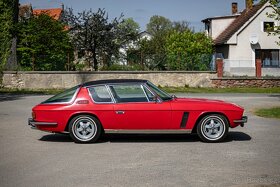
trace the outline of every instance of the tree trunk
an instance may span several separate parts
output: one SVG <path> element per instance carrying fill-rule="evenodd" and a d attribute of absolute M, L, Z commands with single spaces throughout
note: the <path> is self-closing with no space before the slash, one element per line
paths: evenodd
<path fill-rule="evenodd" d="M 96 56 L 97 55 L 96 53 L 96 49 L 95 45 L 96 47 L 96 42 L 94 42 L 94 46 L 91 51 L 92 52 L 93 60 L 93 67 L 95 71 L 98 71 L 98 62 Z"/>

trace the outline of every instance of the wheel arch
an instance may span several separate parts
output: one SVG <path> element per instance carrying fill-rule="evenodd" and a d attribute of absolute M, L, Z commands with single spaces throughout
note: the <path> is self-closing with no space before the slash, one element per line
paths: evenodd
<path fill-rule="evenodd" d="M 220 112 L 205 112 L 201 114 L 200 115 L 197 119 L 193 128 L 192 129 L 192 133 L 197 133 L 197 127 L 198 123 L 202 120 L 201 119 L 208 115 L 213 114 L 215 114 L 222 115 L 227 121 L 229 125 L 229 120 L 228 118 L 224 113 Z"/>
<path fill-rule="evenodd" d="M 70 122 L 74 117 L 82 115 L 88 115 L 94 117 L 98 120 L 99 120 L 99 121 L 101 125 L 102 131 L 104 130 L 102 124 L 100 120 L 97 116 L 98 115 L 96 115 L 92 113 L 86 112 L 82 112 L 80 113 L 76 113 L 72 114 L 68 120 L 64 130 L 65 132 L 69 132 L 69 130 L 68 130 Z"/>

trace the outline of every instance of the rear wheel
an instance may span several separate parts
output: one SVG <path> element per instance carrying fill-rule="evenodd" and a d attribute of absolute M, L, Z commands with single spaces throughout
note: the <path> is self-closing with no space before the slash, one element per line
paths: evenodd
<path fill-rule="evenodd" d="M 219 142 L 221 141 L 227 136 L 228 132 L 229 125 L 228 121 L 223 115 L 215 114 L 210 114 L 202 118 L 197 126 L 197 131 L 198 135 L 202 141 L 207 142 Z"/>
<path fill-rule="evenodd" d="M 102 128 L 101 129 L 101 124 L 98 119 L 92 116 L 88 115 L 80 115 L 75 117 L 70 121 L 69 126 L 69 130 L 71 138 L 77 143 L 91 143 L 96 142 L 99 138 L 101 134 Z"/>

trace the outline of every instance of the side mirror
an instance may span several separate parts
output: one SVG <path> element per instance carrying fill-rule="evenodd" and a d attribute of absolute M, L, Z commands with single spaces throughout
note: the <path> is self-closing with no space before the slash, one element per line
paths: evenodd
<path fill-rule="evenodd" d="M 173 99 L 176 99 L 177 98 L 176 95 L 172 94 L 174 95 L 171 95 L 172 100 Z"/>
<path fill-rule="evenodd" d="M 152 101 L 154 101 L 156 103 L 161 103 L 161 101 L 159 97 L 160 96 L 153 96 Z"/>

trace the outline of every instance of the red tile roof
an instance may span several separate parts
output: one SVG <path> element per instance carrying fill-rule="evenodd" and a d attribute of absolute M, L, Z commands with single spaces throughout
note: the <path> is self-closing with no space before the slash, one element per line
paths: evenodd
<path fill-rule="evenodd" d="M 248 10 L 247 9 L 243 10 L 239 16 L 221 33 L 214 41 L 215 46 L 216 45 L 220 45 L 226 43 L 231 37 L 234 33 L 235 33 L 251 18 L 262 8 L 263 4 L 259 3 L 259 4 L 253 6 L 252 9 Z"/>
<path fill-rule="evenodd" d="M 34 9 L 33 12 L 34 15 L 38 15 L 43 13 L 47 14 L 52 17 L 56 20 L 60 19 L 62 12 L 63 11 L 62 8 L 53 8 L 51 9 Z"/>

